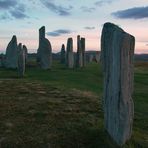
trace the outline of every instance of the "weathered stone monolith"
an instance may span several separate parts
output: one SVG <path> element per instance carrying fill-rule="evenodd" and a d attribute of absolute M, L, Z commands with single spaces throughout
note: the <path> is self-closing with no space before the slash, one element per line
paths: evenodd
<path fill-rule="evenodd" d="M 22 46 L 21 42 L 20 44 L 19 42 L 18 49 L 18 73 L 19 77 L 23 77 L 25 72 L 25 64 L 26 52 Z"/>
<path fill-rule="evenodd" d="M 68 38 L 67 43 L 66 56 L 66 63 L 67 67 L 71 69 L 72 68 L 74 67 L 74 59 L 73 46 L 73 39 L 72 38 Z"/>
<path fill-rule="evenodd" d="M 84 68 L 86 62 L 85 49 L 85 38 L 81 38 L 81 42 L 82 54 L 82 64 Z"/>
<path fill-rule="evenodd" d="M 61 52 L 60 59 L 61 64 L 65 64 L 66 62 L 66 55 L 65 46 L 66 45 L 62 44 Z"/>
<path fill-rule="evenodd" d="M 131 35 L 123 31 L 122 29 L 115 25 L 110 23 L 105 23 L 103 28 L 101 40 L 101 61 L 103 65 L 104 79 L 104 109 L 105 127 L 107 131 L 114 140 L 119 146 L 123 145 L 126 141 L 130 139 L 132 133 L 132 129 L 134 112 L 134 106 L 132 98 L 133 88 L 133 66 L 134 54 L 135 38 Z"/>
<path fill-rule="evenodd" d="M 81 42 L 80 35 L 78 35 L 77 38 L 77 51 L 76 62 L 76 66 L 80 68 L 83 67 L 83 56 Z"/>
<path fill-rule="evenodd" d="M 6 49 L 6 53 L 5 66 L 6 68 L 10 68 L 14 69 L 17 68 L 17 39 L 15 35 L 14 35 L 8 45 Z"/>
<path fill-rule="evenodd" d="M 45 28 L 44 26 L 40 28 L 39 31 L 39 47 L 37 53 L 37 61 L 38 63 L 42 69 L 50 69 L 52 64 L 52 48 L 50 43 L 48 39 L 45 38 Z"/>
<path fill-rule="evenodd" d="M 25 52 L 25 65 L 27 62 L 28 54 L 28 50 L 26 46 L 24 45 L 23 44 L 23 49 Z"/>

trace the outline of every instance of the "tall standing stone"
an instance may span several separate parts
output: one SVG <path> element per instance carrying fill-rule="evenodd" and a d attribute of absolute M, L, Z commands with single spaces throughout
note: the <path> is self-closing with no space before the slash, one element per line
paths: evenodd
<path fill-rule="evenodd" d="M 26 46 L 24 45 L 23 44 L 23 49 L 25 52 L 25 63 L 27 63 L 28 54 L 28 50 Z"/>
<path fill-rule="evenodd" d="M 14 35 L 8 45 L 6 49 L 6 55 L 5 66 L 6 68 L 10 68 L 14 69 L 17 68 L 17 39 L 15 35 Z"/>
<path fill-rule="evenodd" d="M 0 67 L 5 67 L 5 55 L 4 54 L 0 54 Z"/>
<path fill-rule="evenodd" d="M 25 72 L 25 64 L 26 52 L 22 46 L 21 42 L 20 44 L 19 42 L 18 49 L 18 73 L 19 77 L 23 77 Z"/>
<path fill-rule="evenodd" d="M 61 53 L 60 57 L 61 55 L 60 60 L 60 62 L 63 64 L 65 64 L 66 60 L 66 55 L 65 46 L 66 45 L 62 44 Z"/>
<path fill-rule="evenodd" d="M 83 68 L 83 56 L 81 42 L 80 35 L 78 35 L 77 38 L 77 53 L 76 62 L 76 66 L 81 68 L 82 66 Z"/>
<path fill-rule="evenodd" d="M 52 60 L 52 48 L 50 42 L 49 43 L 48 39 L 45 38 L 45 28 L 44 26 L 40 28 L 39 31 L 39 47 L 37 53 L 37 61 L 41 68 L 44 69 L 49 69 L 51 68 Z"/>
<path fill-rule="evenodd" d="M 81 38 L 81 42 L 82 54 L 82 64 L 84 68 L 86 60 L 85 51 L 85 38 Z"/>
<path fill-rule="evenodd" d="M 74 66 L 74 59 L 73 46 L 73 39 L 72 38 L 68 38 L 67 43 L 66 56 L 66 64 L 68 68 L 73 68 Z"/>
<path fill-rule="evenodd" d="M 134 112 L 134 106 L 132 98 L 133 88 L 133 68 L 134 52 L 135 38 L 129 34 L 123 31 L 122 29 L 115 25 L 110 23 L 106 23 L 103 28 L 101 40 L 101 60 L 103 65 L 104 79 L 104 109 L 105 127 L 108 132 L 110 135 L 119 146 L 123 145 L 126 141 L 130 139 L 132 133 L 132 129 Z"/>

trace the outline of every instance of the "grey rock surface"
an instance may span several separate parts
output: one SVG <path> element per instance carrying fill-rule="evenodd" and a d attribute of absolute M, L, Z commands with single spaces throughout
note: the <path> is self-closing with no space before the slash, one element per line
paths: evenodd
<path fill-rule="evenodd" d="M 133 121 L 134 113 L 134 106 L 132 98 L 133 88 L 133 66 L 134 54 L 135 38 L 129 34 L 123 31 L 122 29 L 115 25 L 111 23 L 105 23 L 103 29 L 101 39 L 101 61 L 103 66 L 104 78 L 104 99 L 103 97 L 104 105 L 104 109 L 105 127 L 110 136 L 111 136 L 116 143 L 120 146 L 126 143 L 126 141 L 130 139 L 132 132 Z"/>
<path fill-rule="evenodd" d="M 39 31 L 39 47 L 37 53 L 37 61 L 38 63 L 42 69 L 50 69 L 52 64 L 52 48 L 50 43 L 48 39 L 45 38 L 45 28 L 44 26 L 40 28 Z"/>
<path fill-rule="evenodd" d="M 67 67 L 71 69 L 72 68 L 74 67 L 74 59 L 73 46 L 73 39 L 72 38 L 68 38 L 67 42 L 66 55 L 66 63 Z"/>
<path fill-rule="evenodd" d="M 17 57 L 18 59 L 17 54 L 17 39 L 15 35 L 14 35 L 8 45 L 6 49 L 6 53 L 5 66 L 6 68 L 10 68 L 14 69 L 17 68 Z"/>
<path fill-rule="evenodd" d="M 18 73 L 19 77 L 23 77 L 25 72 L 25 64 L 26 52 L 22 46 L 21 42 L 20 44 L 19 42 L 18 49 Z"/>

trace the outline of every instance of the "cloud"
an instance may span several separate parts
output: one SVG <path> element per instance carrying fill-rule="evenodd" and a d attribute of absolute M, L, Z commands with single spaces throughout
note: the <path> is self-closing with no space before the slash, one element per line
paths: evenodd
<path fill-rule="evenodd" d="M 0 1 L 0 9 L 1 7 L 0 11 L 4 12 L 0 15 L 0 20 L 5 20 L 20 19 L 29 18 L 26 14 L 26 6 L 24 5 L 25 4 L 19 3 L 19 1 L 15 0 L 9 0 L 5 1 L 4 0 Z"/>
<path fill-rule="evenodd" d="M 97 6 L 102 6 L 106 4 L 109 4 L 113 2 L 113 0 L 101 0 L 97 1 L 94 3 L 96 7 Z"/>
<path fill-rule="evenodd" d="M 148 46 L 148 43 L 145 45 Z"/>
<path fill-rule="evenodd" d="M 116 11 L 118 12 L 113 12 L 112 15 L 118 18 L 125 19 L 139 19 L 148 18 L 148 6 L 144 7 L 136 7 L 124 10 Z"/>
<path fill-rule="evenodd" d="M 73 31 L 65 29 L 61 29 L 57 30 L 50 32 L 45 33 L 49 36 L 54 36 L 54 37 L 63 35 L 64 34 L 69 34 L 73 32 Z"/>
<path fill-rule="evenodd" d="M 84 29 L 91 30 L 95 29 L 95 27 L 90 27 L 86 26 L 88 27 L 84 27 Z"/>
<path fill-rule="evenodd" d="M 10 13 L 13 18 L 20 19 L 28 18 L 28 16 L 24 13 L 18 10 L 13 10 L 11 11 L 10 12 Z"/>
<path fill-rule="evenodd" d="M 0 3 L 0 8 L 3 9 L 8 9 L 15 6 L 17 3 L 17 1 L 15 0 L 1 0 Z"/>
<path fill-rule="evenodd" d="M 93 7 L 87 7 L 83 6 L 79 8 L 84 12 L 89 12 L 90 13 L 94 11 L 96 9 Z"/>
<path fill-rule="evenodd" d="M 59 5 L 56 5 L 53 0 L 40 0 L 41 3 L 47 8 L 51 11 L 61 16 L 67 16 L 71 14 L 70 11 L 73 7 L 71 6 L 68 7 L 70 8 L 66 8 Z"/>

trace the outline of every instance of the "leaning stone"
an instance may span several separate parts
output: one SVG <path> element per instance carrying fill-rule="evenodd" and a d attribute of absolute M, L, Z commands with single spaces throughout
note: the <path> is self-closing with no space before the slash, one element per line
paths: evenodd
<path fill-rule="evenodd" d="M 17 40 L 16 36 L 13 36 L 6 49 L 6 55 L 5 66 L 6 68 L 10 68 L 14 69 L 17 68 Z"/>
<path fill-rule="evenodd" d="M 101 60 L 103 65 L 104 79 L 104 109 L 105 127 L 107 131 L 114 140 L 119 146 L 123 145 L 126 141 L 130 139 L 132 132 L 133 121 L 134 111 L 134 106 L 132 98 L 133 88 L 133 68 L 134 52 L 135 38 L 129 34 L 123 31 L 122 29 L 115 25 L 110 23 L 106 23 L 103 28 L 101 40 Z"/>
<path fill-rule="evenodd" d="M 37 61 L 41 68 L 44 69 L 49 69 L 51 68 L 52 60 L 52 48 L 50 42 L 49 43 L 48 39 L 45 38 L 45 28 L 44 26 L 40 28 L 39 31 L 39 47 L 37 53 Z"/>
<path fill-rule="evenodd" d="M 65 46 L 66 45 L 62 44 L 61 53 L 60 57 L 61 55 L 60 59 L 61 58 L 60 60 L 61 64 L 65 64 L 66 56 Z"/>
<path fill-rule="evenodd" d="M 20 44 L 19 42 L 18 49 L 18 73 L 19 77 L 23 77 L 25 72 L 25 61 L 26 53 L 24 52 L 26 52 L 22 46 L 21 42 Z"/>
<path fill-rule="evenodd" d="M 73 39 L 72 38 L 68 38 L 67 43 L 66 56 L 66 64 L 68 68 L 73 68 L 74 66 L 74 59 L 73 46 Z"/>

